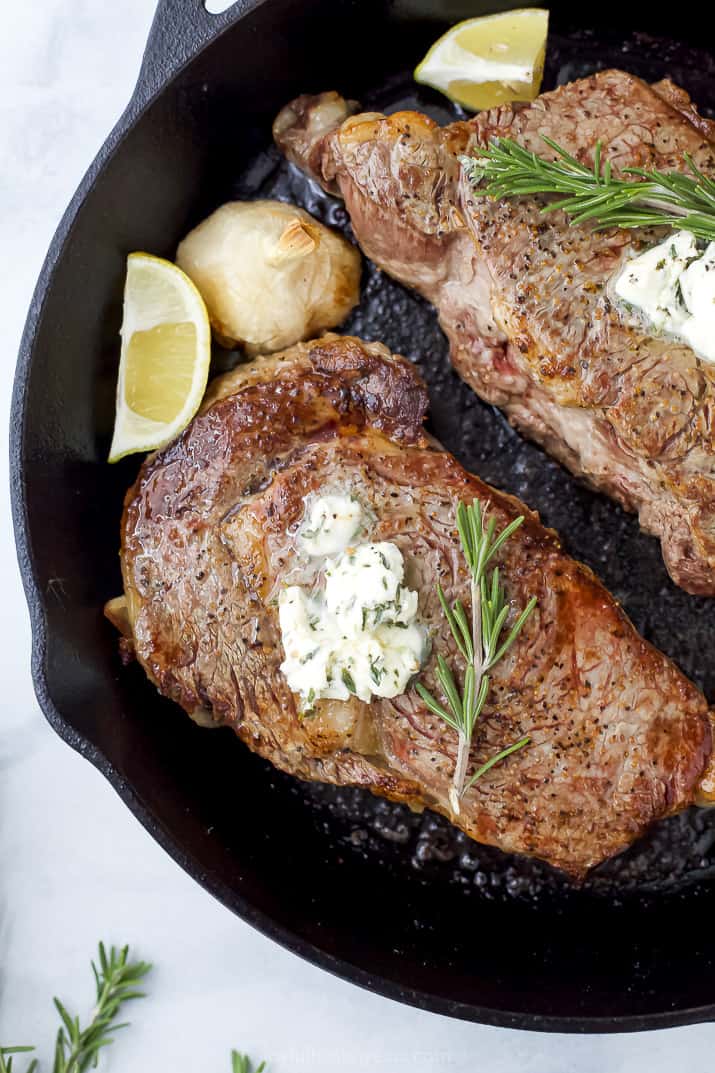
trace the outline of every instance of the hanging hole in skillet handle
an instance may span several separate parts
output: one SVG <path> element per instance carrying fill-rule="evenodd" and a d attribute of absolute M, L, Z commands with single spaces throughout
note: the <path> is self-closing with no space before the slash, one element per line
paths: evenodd
<path fill-rule="evenodd" d="M 136 88 L 131 104 L 132 112 L 138 112 L 153 98 L 182 67 L 200 53 L 204 47 L 247 12 L 257 5 L 261 0 L 234 0 L 222 3 L 218 0 L 159 0 L 146 47 Z"/>
<path fill-rule="evenodd" d="M 237 0 L 204 0 L 204 5 L 207 13 L 216 15 L 221 14 L 234 6 Z"/>

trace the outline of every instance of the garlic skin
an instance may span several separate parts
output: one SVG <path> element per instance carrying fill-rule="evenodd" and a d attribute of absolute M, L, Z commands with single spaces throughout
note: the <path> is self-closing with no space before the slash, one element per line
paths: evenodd
<path fill-rule="evenodd" d="M 361 257 L 356 248 L 301 209 L 275 200 L 225 203 L 187 235 L 178 247 L 176 263 L 189 275 L 203 297 L 216 338 L 227 346 L 242 345 L 250 355 L 278 351 L 340 324 L 359 300 Z"/>

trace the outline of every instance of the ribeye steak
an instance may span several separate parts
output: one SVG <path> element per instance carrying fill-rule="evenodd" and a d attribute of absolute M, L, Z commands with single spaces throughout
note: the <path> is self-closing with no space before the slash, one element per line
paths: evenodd
<path fill-rule="evenodd" d="M 529 197 L 495 202 L 475 195 L 462 173 L 457 156 L 504 135 L 542 156 L 555 157 L 541 136 L 546 134 L 583 162 L 591 163 L 597 142 L 616 173 L 628 165 L 684 170 L 686 152 L 704 172 L 715 175 L 715 123 L 701 118 L 685 92 L 667 80 L 652 86 L 629 74 L 610 69 L 544 94 L 528 106 L 504 106 L 443 128 L 417 112 L 353 114 L 357 106 L 332 93 L 297 98 L 280 113 L 274 126 L 275 139 L 287 156 L 331 191 L 343 195 L 356 237 L 367 255 L 389 273 L 418 290 L 437 306 L 456 369 L 481 397 L 503 408 L 512 422 L 578 474 L 638 514 L 644 529 L 660 538 L 667 568 L 675 581 L 689 592 L 715 595 L 715 368 L 685 345 L 627 326 L 609 296 L 607 283 L 630 254 L 663 238 L 665 229 L 596 232 L 589 226 L 572 227 L 563 214 L 540 215 L 543 198 Z"/>
<path fill-rule="evenodd" d="M 127 642 L 153 682 L 202 724 L 232 726 L 247 746 L 299 778 L 365 787 L 382 796 L 451 815 L 447 796 L 456 753 L 456 734 L 426 709 L 413 688 L 392 700 L 320 701 L 314 715 L 302 717 L 280 668 L 283 656 L 275 596 L 287 578 L 301 571 L 293 537 L 311 491 L 349 488 L 375 518 L 369 539 L 394 541 L 404 554 L 407 584 L 419 593 L 419 616 L 432 633 L 433 648 L 423 679 L 434 692 L 434 653 L 442 652 L 460 666 L 435 592 L 438 579 L 450 598 L 470 599 L 455 526 L 455 503 L 480 497 L 500 527 L 522 512 L 526 522 L 499 554 L 513 617 L 533 593 L 539 603 L 516 644 L 494 670 L 490 695 L 473 742 L 471 768 L 525 733 L 532 744 L 490 771 L 467 792 L 456 823 L 473 838 L 518 853 L 535 855 L 577 876 L 629 844 L 653 821 L 688 806 L 698 795 L 712 793 L 712 775 L 703 777 L 711 751 L 711 725 L 705 698 L 668 660 L 640 637 L 616 602 L 588 569 L 564 555 L 557 536 L 520 502 L 480 482 L 422 432 L 428 394 L 413 365 L 376 344 L 349 337 L 328 336 L 238 368 L 212 384 L 200 414 L 174 443 L 147 459 L 126 498 L 121 531 Z M 108 612 L 116 621 L 120 607 L 114 602 Z"/>

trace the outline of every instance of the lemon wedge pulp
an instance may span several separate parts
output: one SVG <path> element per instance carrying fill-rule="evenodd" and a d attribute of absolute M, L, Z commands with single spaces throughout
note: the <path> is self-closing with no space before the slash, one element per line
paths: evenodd
<path fill-rule="evenodd" d="M 542 79 L 548 29 L 548 11 L 540 8 L 526 8 L 466 20 L 452 27 L 430 49 L 413 74 L 416 81 L 440 90 L 454 101 L 473 110 L 485 109 L 507 102 L 532 100 L 538 95 Z"/>
<path fill-rule="evenodd" d="M 200 406 L 208 378 L 211 336 L 207 311 L 197 288 L 185 273 L 169 261 L 144 253 L 133 253 L 128 256 L 125 287 L 115 425 L 109 459 L 112 463 L 130 453 L 153 450 L 166 444 L 185 428 Z"/>

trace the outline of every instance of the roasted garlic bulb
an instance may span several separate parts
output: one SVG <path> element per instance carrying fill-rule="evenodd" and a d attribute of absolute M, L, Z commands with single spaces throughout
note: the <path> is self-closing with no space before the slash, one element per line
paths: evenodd
<path fill-rule="evenodd" d="M 242 344 L 250 354 L 278 351 L 340 324 L 359 299 L 360 255 L 346 240 L 297 207 L 276 201 L 261 200 L 250 202 L 231 202 L 222 206 L 187 235 L 178 248 L 176 263 L 191 277 L 205 301 L 216 338 L 226 345 Z"/>

